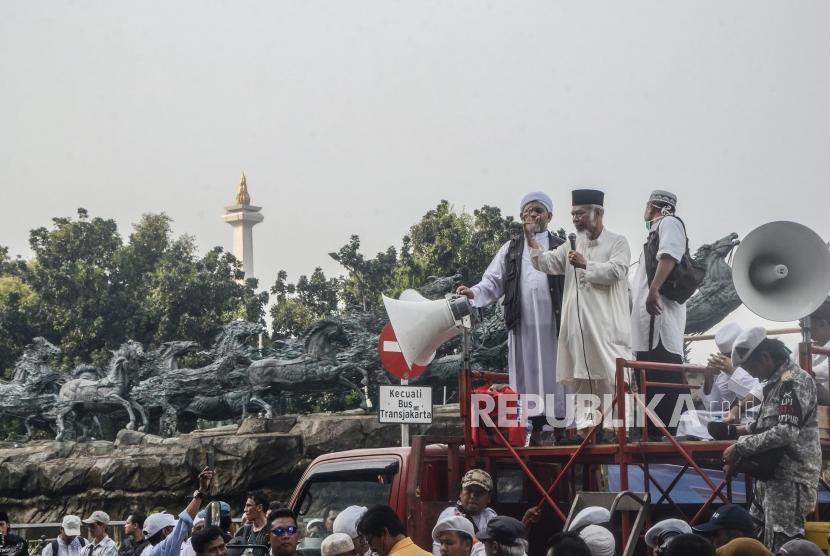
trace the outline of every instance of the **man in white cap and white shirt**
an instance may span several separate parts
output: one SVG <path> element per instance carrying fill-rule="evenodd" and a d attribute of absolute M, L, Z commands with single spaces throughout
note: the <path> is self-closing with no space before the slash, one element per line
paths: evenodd
<path fill-rule="evenodd" d="M 689 534 L 693 533 L 691 526 L 686 522 L 682 520 L 674 518 L 670 518 L 658 522 L 647 531 L 644 538 L 646 545 L 654 550 L 654 553 L 658 556 L 662 554 L 665 550 L 672 538 L 681 534 Z"/>
<path fill-rule="evenodd" d="M 355 556 L 371 556 L 371 548 L 365 538 L 358 534 L 357 529 L 357 524 L 360 519 L 367 511 L 367 507 L 353 505 L 347 507 L 340 512 L 334 520 L 332 528 L 334 533 L 342 533 L 348 535 L 352 540 L 354 547 L 354 552 Z"/>
<path fill-rule="evenodd" d="M 675 194 L 664 190 L 655 190 L 650 195 L 645 208 L 644 218 L 648 232 L 648 239 L 640 256 L 638 266 L 632 284 L 631 337 L 637 360 L 676 364 L 683 363 L 683 349 L 686 319 L 686 303 L 680 303 L 666 296 L 663 288 L 685 253 L 688 243 L 685 225 L 676 215 L 677 198 Z M 671 425 L 680 395 L 690 393 L 681 389 L 664 387 L 648 387 L 646 403 L 650 403 L 655 396 L 662 394 L 655 408 L 655 413 L 673 435 L 676 427 Z M 648 369 L 645 374 L 648 381 L 681 384 L 684 380 L 680 373 L 670 371 Z"/>
<path fill-rule="evenodd" d="M 83 548 L 88 542 L 81 535 L 81 521 L 80 517 L 73 515 L 67 515 L 63 517 L 57 538 L 43 548 L 40 556 L 79 556 Z"/>
<path fill-rule="evenodd" d="M 479 283 L 471 287 L 459 286 L 456 293 L 467 297 L 474 307 L 487 307 L 503 298 L 504 317 L 508 335 L 508 365 L 510 386 L 521 395 L 537 395 L 544 404 L 546 395 L 551 396 L 555 407 L 546 410 L 558 417 L 565 417 L 565 389 L 556 378 L 557 347 L 564 283 L 563 276 L 549 276 L 535 269 L 531 263 L 526 240 L 523 233 L 503 244 L 484 273 Z M 537 191 L 525 195 L 520 204 L 521 221 L 534 219 L 533 236 L 542 250 L 554 249 L 564 243 L 562 239 L 549 232 L 547 228 L 552 218 L 553 202 L 547 194 Z M 539 445 L 542 429 L 546 422 L 545 414 L 531 416 L 532 429 L 530 445 Z M 541 406 L 538 411 L 545 412 Z"/>
<path fill-rule="evenodd" d="M 764 526 L 763 543 L 774 552 L 789 540 L 803 536 L 806 517 L 814 508 L 822 461 L 816 414 L 817 403 L 815 382 L 811 376 L 792 361 L 790 351 L 780 340 L 767 338 L 764 328 L 754 327 L 743 332 L 736 340 L 732 357 L 734 366 L 741 366 L 757 379 L 765 382 L 764 397 L 756 420 L 746 425 L 747 433 L 726 449 L 723 455 L 724 470 L 727 478 L 733 475 L 738 467 L 753 469 L 756 480 L 755 497 L 751 510 L 752 517 Z"/>
<path fill-rule="evenodd" d="M 735 323 L 730 323 L 718 330 L 714 339 L 720 353 L 711 354 L 705 373 L 704 384 L 699 393 L 703 406 L 702 410 L 690 410 L 682 413 L 677 429 L 677 436 L 690 437 L 703 440 L 713 439 L 707 428 L 709 421 L 722 421 L 728 417 L 730 408 L 734 403 L 744 399 L 760 382 L 740 367 L 733 368 L 731 360 L 732 349 L 735 341 L 742 331 L 741 327 Z M 718 376 L 712 376 L 716 371 Z"/>
<path fill-rule="evenodd" d="M 82 521 L 88 526 L 89 532 L 90 542 L 84 546 L 81 552 L 81 556 L 117 556 L 118 552 L 117 545 L 107 534 L 107 528 L 110 522 L 110 518 L 105 512 L 98 510 L 91 513 L 89 517 Z"/>
<path fill-rule="evenodd" d="M 476 540 L 472 524 L 469 520 L 461 516 L 451 516 L 439 521 L 433 529 L 432 536 L 434 543 L 439 544 L 439 556 L 469 556 L 483 553 L 485 547 Z"/>
<path fill-rule="evenodd" d="M 355 548 L 351 537 L 344 533 L 332 533 L 323 540 L 320 547 L 321 556 L 353 556 Z"/>

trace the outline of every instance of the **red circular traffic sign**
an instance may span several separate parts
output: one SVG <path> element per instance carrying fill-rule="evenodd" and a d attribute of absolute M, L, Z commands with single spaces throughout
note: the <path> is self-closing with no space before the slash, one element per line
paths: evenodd
<path fill-rule="evenodd" d="M 387 323 L 382 330 L 379 337 L 378 346 L 378 351 L 382 366 L 392 375 L 397 378 L 404 380 L 408 380 L 416 377 L 420 375 L 426 370 L 426 366 L 415 365 L 410 369 L 402 353 L 393 329 L 391 323 Z"/>

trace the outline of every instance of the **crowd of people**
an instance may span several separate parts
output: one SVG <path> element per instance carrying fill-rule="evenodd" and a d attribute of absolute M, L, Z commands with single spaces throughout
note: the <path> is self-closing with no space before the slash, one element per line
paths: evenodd
<path fill-rule="evenodd" d="M 118 546 L 109 535 L 110 518 L 104 511 L 94 511 L 85 519 L 72 515 L 64 515 L 57 538 L 41 543 L 40 556 L 256 556 L 302 556 L 301 540 L 317 540 L 305 547 L 322 556 L 526 556 L 532 550 L 528 538 L 534 527 L 544 528 L 539 508 L 530 508 L 521 520 L 499 514 L 490 507 L 494 487 L 492 477 L 483 469 L 471 469 L 462 477 L 459 501 L 440 512 L 432 531 L 432 553 L 416 545 L 396 511 L 388 505 L 325 508 L 317 518 L 300 521 L 294 511 L 268 499 L 263 490 L 249 493 L 245 504 L 243 524 L 232 534 L 231 506 L 223 501 L 219 503 L 219 515 L 208 517 L 201 507 L 210 490 L 213 472 L 205 468 L 199 476 L 199 486 L 191 501 L 178 515 L 160 512 L 147 516 L 139 512 L 130 513 L 125 520 L 122 541 Z M 708 521 L 694 526 L 675 518 L 659 521 L 644 533 L 644 542 L 658 556 L 816 556 L 824 554 L 817 545 L 803 539 L 791 539 L 772 551 L 757 539 L 758 522 L 751 513 L 739 505 L 729 504 L 717 508 Z M 544 548 L 547 556 L 614 556 L 620 553 L 620 522 L 604 507 L 590 506 L 581 509 L 567 522 L 564 530 L 549 537 Z M 9 533 L 10 522 L 6 514 L 0 511 L 0 553 L 4 556 L 28 556 L 26 540 Z"/>

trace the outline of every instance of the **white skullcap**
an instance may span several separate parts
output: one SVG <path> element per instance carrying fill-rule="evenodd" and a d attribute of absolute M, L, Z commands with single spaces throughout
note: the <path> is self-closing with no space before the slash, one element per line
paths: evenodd
<path fill-rule="evenodd" d="M 334 556 L 345 553 L 350 553 L 354 551 L 354 545 L 350 536 L 344 533 L 333 533 L 325 538 L 322 542 L 320 548 L 321 556 Z"/>
<path fill-rule="evenodd" d="M 591 552 L 591 556 L 615 556 L 616 544 L 613 534 L 607 529 L 598 525 L 589 525 L 580 531 L 579 536 L 586 544 Z"/>
<path fill-rule="evenodd" d="M 471 521 L 467 518 L 463 516 L 452 516 L 443 519 L 436 524 L 432 532 L 432 537 L 434 541 L 438 542 L 438 537 L 440 533 L 447 531 L 463 532 L 470 537 L 475 539 L 475 532 Z"/>
<path fill-rule="evenodd" d="M 731 354 L 736 340 L 743 330 L 737 323 L 732 322 L 720 328 L 715 335 L 714 340 L 720 353 L 727 354 Z"/>
<path fill-rule="evenodd" d="M 193 528 L 195 528 L 201 524 L 205 523 L 205 519 L 202 517 L 198 517 L 198 516 L 194 519 L 193 524 Z"/>
<path fill-rule="evenodd" d="M 355 538 L 359 536 L 357 532 L 357 523 L 367 510 L 367 507 L 353 505 L 347 507 L 337 515 L 333 523 L 333 533 L 344 533 L 351 538 Z"/>
<path fill-rule="evenodd" d="M 693 533 L 692 528 L 684 521 L 672 518 L 661 521 L 650 528 L 645 535 L 645 543 L 652 548 L 658 548 L 661 535 L 667 532 L 674 532 L 677 534 L 686 534 Z"/>
<path fill-rule="evenodd" d="M 610 511 L 604 507 L 596 506 L 590 506 L 579 511 L 572 521 L 568 528 L 569 531 L 573 531 L 582 527 L 610 522 Z"/>
<path fill-rule="evenodd" d="M 762 327 L 752 327 L 742 332 L 735 341 L 732 353 L 732 359 L 733 367 L 741 366 L 766 337 L 766 330 Z"/>
<path fill-rule="evenodd" d="M 551 199 L 545 192 L 537 191 L 526 194 L 522 199 L 520 206 L 520 213 L 527 204 L 531 202 L 536 201 L 544 205 L 548 212 L 552 214 L 553 204 Z"/>

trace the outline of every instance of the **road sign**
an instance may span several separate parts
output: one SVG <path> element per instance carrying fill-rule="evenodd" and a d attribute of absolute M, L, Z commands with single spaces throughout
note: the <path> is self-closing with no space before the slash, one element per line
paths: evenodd
<path fill-rule="evenodd" d="M 426 370 L 426 366 L 415 365 L 410 369 L 402 353 L 393 329 L 391 323 L 387 323 L 382 330 L 379 338 L 378 351 L 382 366 L 392 375 L 397 378 L 405 380 L 411 379 L 420 375 Z"/>
<path fill-rule="evenodd" d="M 381 385 L 379 389 L 379 422 L 384 423 L 423 424 L 431 424 L 433 411 L 431 387 L 422 387 L 387 385 Z"/>

